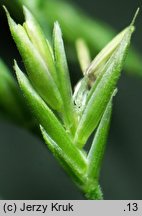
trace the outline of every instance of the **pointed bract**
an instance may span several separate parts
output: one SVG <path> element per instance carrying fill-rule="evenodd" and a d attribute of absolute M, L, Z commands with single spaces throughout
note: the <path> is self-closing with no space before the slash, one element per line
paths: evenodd
<path fill-rule="evenodd" d="M 68 68 L 65 51 L 64 49 L 64 45 L 63 43 L 61 30 L 59 25 L 57 21 L 54 25 L 53 37 L 54 43 L 55 58 L 57 71 L 58 73 L 59 87 L 60 91 L 63 101 L 63 105 L 64 109 L 63 114 L 64 122 L 67 129 L 74 133 L 73 131 L 75 131 L 75 123 L 74 110 L 72 96 L 72 92 L 71 85 Z"/>
<path fill-rule="evenodd" d="M 26 29 L 28 35 L 34 46 L 35 46 L 42 57 L 47 65 L 48 69 L 57 85 L 58 85 L 56 69 L 50 48 L 49 49 L 49 45 L 46 40 L 44 33 L 43 33 L 41 28 L 36 20 L 30 11 L 24 6 L 23 9 L 25 17 L 26 20 L 24 24 L 24 28 Z"/>
<path fill-rule="evenodd" d="M 44 61 L 41 56 L 37 50 L 31 42 L 25 30 L 21 25 L 17 25 L 11 18 L 7 11 L 7 16 L 11 32 L 12 35 L 15 42 L 24 62 L 25 67 L 27 71 L 29 77 L 34 87 L 40 95 L 53 109 L 61 111 L 62 107 L 62 100 L 58 89 L 56 84 L 53 79 Z"/>
<path fill-rule="evenodd" d="M 80 38 L 80 40 L 79 38 L 76 42 L 76 46 L 77 54 L 80 65 L 82 71 L 84 76 L 86 75 L 86 71 L 91 62 L 91 58 L 90 54 L 89 49 L 87 46 L 87 45 L 84 40 Z"/>
<path fill-rule="evenodd" d="M 40 124 L 42 125 L 49 135 L 52 140 L 56 143 L 57 143 L 59 147 L 69 159 L 72 164 L 73 167 L 76 167 L 76 170 L 81 173 L 85 172 L 87 165 L 86 161 L 81 151 L 78 150 L 73 144 L 71 139 L 68 135 L 63 127 L 52 111 L 50 109 L 40 97 L 33 88 L 30 83 L 26 77 L 19 68 L 15 62 L 15 69 L 17 76 L 19 84 L 21 88 L 26 99 L 39 123 Z"/>
<path fill-rule="evenodd" d="M 78 164 L 74 163 L 74 159 L 73 161 L 72 158 L 68 157 L 70 156 L 64 152 L 59 146 L 48 134 L 41 125 L 40 127 L 41 131 L 46 144 L 55 157 L 60 163 L 67 173 L 72 177 L 75 182 L 83 183 L 83 175 L 82 175 L 84 171 L 82 173 L 82 168 L 79 167 Z M 78 152 L 77 153 L 78 155 Z"/>
<path fill-rule="evenodd" d="M 105 146 L 107 139 L 110 123 L 111 114 L 112 110 L 112 97 L 114 96 L 114 92 L 108 104 L 100 122 L 94 137 L 94 139 L 92 143 L 90 151 L 89 151 L 87 159 L 88 159 L 88 168 L 87 175 L 89 179 L 94 179 L 98 180 L 100 172 L 103 156 L 104 156 Z"/>
<path fill-rule="evenodd" d="M 74 141 L 77 145 L 78 147 L 82 148 L 93 131 L 97 126 L 103 114 L 107 104 L 113 92 L 116 87 L 116 84 L 120 75 L 128 49 L 132 33 L 134 29 L 133 26 L 130 26 L 124 36 L 119 46 L 115 52 L 106 64 L 104 68 L 105 73 L 104 73 L 102 77 L 99 81 L 94 91 L 95 92 L 91 92 L 91 96 L 87 104 L 80 121 L 77 129 Z"/>
<path fill-rule="evenodd" d="M 104 65 L 108 60 L 117 48 L 122 40 L 129 27 L 128 27 L 121 32 L 108 43 L 94 59 L 91 63 L 86 72 L 87 75 L 90 76 L 94 76 L 94 80 L 96 78 L 99 72 L 102 68 Z"/>

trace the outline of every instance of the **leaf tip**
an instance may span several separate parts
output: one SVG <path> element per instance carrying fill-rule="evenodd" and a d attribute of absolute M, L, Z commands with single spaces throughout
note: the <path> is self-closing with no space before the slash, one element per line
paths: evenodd
<path fill-rule="evenodd" d="M 130 25 L 132 26 L 136 23 L 135 22 L 140 10 L 140 7 L 138 7 L 136 11 L 134 16 Z"/>
<path fill-rule="evenodd" d="M 57 35 L 62 35 L 62 33 L 59 22 L 57 21 L 55 21 L 54 24 L 54 33 L 55 31 Z"/>
<path fill-rule="evenodd" d="M 14 28 L 16 25 L 17 27 L 17 25 L 13 19 L 11 18 L 10 14 L 5 5 L 3 5 L 3 7 L 5 11 L 8 22 L 10 29 Z"/>
<path fill-rule="evenodd" d="M 9 15 L 10 17 L 10 15 L 5 5 L 2 6 L 7 16 Z"/>
<path fill-rule="evenodd" d="M 33 20 L 33 17 L 29 9 L 24 5 L 23 6 L 23 11 L 25 18 L 26 21 L 31 20 Z"/>
<path fill-rule="evenodd" d="M 16 75 L 17 78 L 19 83 L 21 83 L 21 81 L 23 78 L 23 73 L 20 69 L 18 65 L 16 60 L 14 60 L 14 66 L 13 67 L 15 71 Z"/>

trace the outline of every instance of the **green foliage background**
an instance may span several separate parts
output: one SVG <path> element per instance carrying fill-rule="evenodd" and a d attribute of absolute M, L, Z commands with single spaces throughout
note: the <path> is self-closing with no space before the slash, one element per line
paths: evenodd
<path fill-rule="evenodd" d="M 26 131 L 4 120 L 2 115 L 0 122 L 0 196 L 4 199 L 84 199 L 70 180 L 60 168 L 55 160 L 48 151 L 44 143 L 43 143 Z M 142 151 L 142 83 L 142 77 L 133 76 L 123 73 L 119 82 L 118 93 L 114 100 L 114 105 L 112 123 L 101 175 L 101 183 L 105 199 L 142 199 L 142 189 L 141 185 L 142 179 L 142 168 L 141 170 L 142 159 L 141 155 Z M 137 7 L 140 6 L 140 2 L 131 0 L 123 1 L 124 0 L 116 1 L 108 0 L 107 2 L 103 0 L 95 1 L 91 0 L 85 1 L 77 0 L 76 3 L 90 15 L 94 18 L 100 19 L 115 28 L 118 32 L 130 23 L 130 21 Z M 9 33 L 4 13 L 1 8 L 0 18 L 1 20 L 0 47 L 0 54 L 12 69 L 13 62 L 13 58 L 17 58 L 21 61 L 17 51 Z M 142 35 L 142 13 L 140 13 L 136 23 L 136 31 L 132 41 L 133 44 L 142 55 L 142 43 L 141 39 Z M 72 78 L 74 84 L 80 75 L 74 64 L 70 64 L 70 71 L 73 71 Z"/>

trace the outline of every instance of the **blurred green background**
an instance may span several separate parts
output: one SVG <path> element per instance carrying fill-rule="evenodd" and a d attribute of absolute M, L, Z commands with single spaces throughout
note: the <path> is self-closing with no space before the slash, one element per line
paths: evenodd
<path fill-rule="evenodd" d="M 0 198 L 3 199 L 84 199 L 84 198 L 69 178 L 60 167 L 48 150 L 43 142 L 38 139 L 29 132 L 15 125 L 11 122 L 6 121 L 1 115 L 0 124 Z M 118 85 L 119 90 L 117 95 L 114 99 L 114 106 L 111 127 L 105 155 L 102 168 L 100 181 L 104 195 L 104 199 L 142 199 L 142 188 L 141 184 L 142 180 L 142 101 L 142 77 L 131 76 L 123 72 Z M 86 1 L 80 0 L 72 0 L 70 4 L 75 3 L 94 19 L 100 19 L 116 29 L 117 33 L 129 24 L 138 6 L 141 6 L 141 2 L 136 0 L 120 0 L 119 2 L 114 0 L 102 0 L 96 1 L 90 0 Z M 0 20 L 1 18 L 0 47 L 0 55 L 7 63 L 12 71 L 13 59 L 21 60 L 9 33 L 6 20 L 4 14 L 1 9 Z M 140 12 L 136 22 L 136 31 L 133 37 L 132 43 L 142 55 L 142 12 Z M 79 73 L 74 64 L 70 64 L 70 69 L 73 84 L 81 74 Z"/>

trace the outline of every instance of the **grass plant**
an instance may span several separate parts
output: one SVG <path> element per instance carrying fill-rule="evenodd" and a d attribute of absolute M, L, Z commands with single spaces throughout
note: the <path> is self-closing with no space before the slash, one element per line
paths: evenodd
<path fill-rule="evenodd" d="M 124 65 L 134 27 L 134 19 L 131 24 L 120 33 L 97 55 L 93 61 L 91 61 L 87 47 L 80 41 L 77 46 L 77 50 L 80 64 L 82 69 L 82 78 L 75 87 L 74 92 L 71 85 L 69 70 L 60 26 L 58 22 L 54 23 L 52 42 L 46 37 L 42 29 L 33 15 L 26 7 L 23 7 L 25 21 L 22 25 L 18 24 L 11 18 L 9 13 L 5 8 L 11 33 L 21 56 L 26 70 L 26 74 L 21 71 L 16 61 L 14 61 L 14 67 L 19 85 L 22 91 L 26 101 L 38 123 L 45 142 L 50 150 L 87 199 L 103 199 L 103 194 L 99 182 L 99 176 L 109 129 L 112 110 L 112 101 L 117 91 L 117 83 Z M 95 130 L 94 138 L 89 151 L 85 151 L 84 147 L 87 141 Z M 80 52 L 84 52 L 83 58 Z"/>

